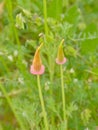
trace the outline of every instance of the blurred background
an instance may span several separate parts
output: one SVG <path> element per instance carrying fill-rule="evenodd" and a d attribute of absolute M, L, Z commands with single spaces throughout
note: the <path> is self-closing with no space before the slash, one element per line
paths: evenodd
<path fill-rule="evenodd" d="M 34 76 L 29 73 L 29 69 L 36 49 L 38 45 L 42 42 L 44 42 L 41 52 L 42 61 L 45 66 L 45 74 L 41 78 L 42 89 L 45 99 L 46 108 L 48 113 L 48 117 L 50 125 L 50 130 L 64 130 L 64 125 L 62 122 L 62 110 L 60 88 L 60 80 L 59 67 L 55 64 L 55 60 L 59 43 L 63 39 L 65 40 L 64 45 L 64 52 L 68 62 L 64 66 L 64 82 L 66 94 L 67 110 L 69 130 L 95 130 L 98 125 L 98 0 L 46 0 L 47 7 L 45 11 L 45 5 L 44 0 L 0 0 L 0 130 L 21 130 L 17 118 L 19 120 L 26 130 L 44 130 L 43 121 L 39 99 L 36 80 L 36 76 Z M 46 23 L 47 28 L 44 27 Z"/>

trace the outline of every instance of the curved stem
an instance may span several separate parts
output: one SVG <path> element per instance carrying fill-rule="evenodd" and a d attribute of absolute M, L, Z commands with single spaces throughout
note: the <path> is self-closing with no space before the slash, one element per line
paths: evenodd
<path fill-rule="evenodd" d="M 8 95 L 4 87 L 5 86 L 0 85 L 0 88 L 6 98 L 7 101 L 10 107 L 16 118 L 16 119 L 20 126 L 21 130 L 26 130 L 24 126 L 16 112 L 14 107 L 13 106 L 13 105 L 9 97 L 8 96 Z"/>
<path fill-rule="evenodd" d="M 43 113 L 44 118 L 44 122 L 46 130 L 49 130 L 48 127 L 49 129 L 48 124 L 47 118 L 46 114 L 44 102 L 42 93 L 41 88 L 40 81 L 40 77 L 41 76 L 37 75 L 37 81 L 38 85 L 39 95 L 40 100 Z"/>
<path fill-rule="evenodd" d="M 63 109 L 63 118 L 65 122 L 66 120 L 66 129 L 64 130 L 67 130 L 67 120 L 66 111 L 65 104 L 66 104 L 65 100 L 65 96 L 64 87 L 63 74 L 63 69 L 62 65 L 60 65 L 61 77 L 61 84 L 62 96 Z"/>

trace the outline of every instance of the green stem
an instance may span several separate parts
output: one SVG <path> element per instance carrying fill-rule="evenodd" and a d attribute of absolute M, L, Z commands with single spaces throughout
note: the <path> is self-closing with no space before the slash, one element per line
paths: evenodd
<path fill-rule="evenodd" d="M 67 130 L 67 120 L 66 111 L 65 104 L 66 104 L 65 100 L 65 96 L 64 87 L 63 74 L 63 69 L 62 65 L 60 65 L 61 77 L 61 85 L 62 97 L 63 109 L 63 118 L 65 122 L 66 120 L 66 129 L 64 130 Z"/>
<path fill-rule="evenodd" d="M 48 31 L 47 18 L 47 4 L 46 0 L 43 0 L 43 7 L 44 21 L 44 27 L 46 38 L 46 43 L 48 39 Z M 53 76 L 51 70 L 51 62 L 50 55 L 48 61 L 49 59 L 49 67 L 50 71 L 49 69 L 50 78 L 50 82 L 52 82 L 52 78 Z M 52 123 L 54 126 L 54 117 L 52 115 Z M 51 97 L 52 95 L 52 88 L 50 91 Z M 46 47 L 47 47 L 47 46 L 46 45 Z"/>
<path fill-rule="evenodd" d="M 37 80 L 39 93 L 40 100 L 43 113 L 44 119 L 45 129 L 48 130 L 49 130 L 47 118 L 45 108 L 43 97 L 41 89 L 40 81 L 40 77 L 41 76 L 37 75 Z"/>
<path fill-rule="evenodd" d="M 6 98 L 7 101 L 10 107 L 16 118 L 18 123 L 19 123 L 21 130 L 26 130 L 24 126 L 16 112 L 10 99 L 7 94 L 6 90 L 5 90 L 4 86 L 0 85 L 0 88 Z"/>
<path fill-rule="evenodd" d="M 75 130 L 78 130 L 78 122 L 77 115 L 75 115 Z"/>
<path fill-rule="evenodd" d="M 20 44 L 21 46 L 20 42 L 17 30 L 15 26 L 15 18 L 13 16 L 13 11 L 12 0 L 6 0 L 6 4 L 8 12 L 10 23 L 11 37 L 12 35 L 13 41 L 15 41 L 18 47 L 19 55 L 21 52 L 21 48 Z M 18 55 L 18 60 L 21 61 L 21 57 L 22 56 Z"/>
<path fill-rule="evenodd" d="M 12 0 L 6 0 L 6 3 L 9 17 L 11 27 L 12 33 L 12 38 L 14 35 L 14 38 L 16 41 L 19 47 L 20 43 L 17 31 L 15 27 L 15 21 L 13 17 L 13 13 L 12 4 Z"/>
<path fill-rule="evenodd" d="M 69 0 L 63 0 L 63 6 L 64 4 L 67 10 L 69 5 Z"/>
<path fill-rule="evenodd" d="M 3 128 L 1 124 L 0 125 L 0 130 L 3 130 Z"/>
<path fill-rule="evenodd" d="M 48 31 L 47 18 L 47 4 L 46 0 L 43 0 L 43 7 L 44 19 L 44 26 L 46 38 L 47 40 L 48 35 Z"/>
<path fill-rule="evenodd" d="M 69 0 L 66 0 L 66 8 L 68 8 L 69 4 Z"/>

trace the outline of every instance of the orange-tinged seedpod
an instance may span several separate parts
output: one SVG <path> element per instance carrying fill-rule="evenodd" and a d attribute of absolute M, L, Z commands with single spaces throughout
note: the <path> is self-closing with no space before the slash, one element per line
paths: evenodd
<path fill-rule="evenodd" d="M 64 43 L 64 39 L 63 39 L 60 44 L 58 48 L 58 52 L 56 60 L 57 65 L 58 64 L 64 64 L 66 62 L 66 58 L 64 56 L 63 45 L 62 44 Z"/>
<path fill-rule="evenodd" d="M 31 74 L 38 75 L 40 75 L 44 73 L 45 69 L 44 65 L 42 65 L 42 63 L 40 55 L 40 48 L 42 47 L 43 43 L 37 48 L 37 49 L 35 53 L 34 57 L 30 70 Z"/>

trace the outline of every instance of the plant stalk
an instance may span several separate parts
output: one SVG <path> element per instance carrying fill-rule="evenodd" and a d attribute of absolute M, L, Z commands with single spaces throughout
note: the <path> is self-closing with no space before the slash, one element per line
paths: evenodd
<path fill-rule="evenodd" d="M 46 38 L 47 40 L 48 35 L 48 31 L 47 18 L 47 4 L 46 0 L 43 0 L 43 7 L 44 19 L 44 26 Z"/>
<path fill-rule="evenodd" d="M 64 130 L 67 130 L 67 119 L 66 112 L 65 103 L 66 105 L 65 96 L 64 86 L 63 75 L 63 69 L 62 65 L 60 65 L 61 77 L 61 85 L 62 97 L 63 109 L 63 119 L 66 123 L 66 129 Z"/>
<path fill-rule="evenodd" d="M 40 100 L 43 113 L 44 119 L 45 129 L 48 130 L 49 130 L 47 117 L 46 113 L 45 108 L 43 97 L 40 83 L 40 77 L 41 76 L 37 75 L 37 81 L 38 85 L 39 95 Z"/>
<path fill-rule="evenodd" d="M 69 6 L 69 0 L 63 0 L 63 6 L 64 4 L 67 10 Z"/>
<path fill-rule="evenodd" d="M 15 26 L 15 21 L 13 17 L 12 0 L 6 0 L 6 6 L 7 6 L 8 14 L 9 15 L 9 20 L 10 20 L 10 27 L 12 32 L 11 32 L 12 33 L 12 36 L 16 42 L 19 48 L 20 47 L 20 41 L 19 41 L 18 33 L 17 33 L 17 30 Z M 14 37 L 13 36 L 14 36 Z"/>

